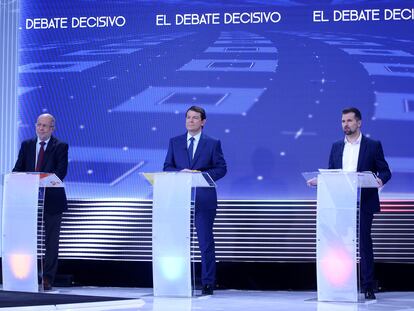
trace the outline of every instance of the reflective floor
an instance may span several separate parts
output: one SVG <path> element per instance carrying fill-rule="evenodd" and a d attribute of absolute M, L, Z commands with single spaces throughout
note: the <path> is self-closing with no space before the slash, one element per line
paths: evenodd
<path fill-rule="evenodd" d="M 7 310 L 83 310 L 88 311 L 107 310 L 130 311 L 135 310 L 150 311 L 197 311 L 201 310 L 216 311 L 222 310 L 231 311 L 272 311 L 276 310 L 297 311 L 354 311 L 359 310 L 382 311 L 394 311 L 399 310 L 414 311 L 414 292 L 386 292 L 377 294 L 377 300 L 363 303 L 324 303 L 315 301 L 316 292 L 285 291 L 257 291 L 223 290 L 215 291 L 213 296 L 198 296 L 191 298 L 161 298 L 152 296 L 152 289 L 130 288 L 75 287 L 69 288 L 58 288 L 52 292 L 56 294 L 67 294 L 101 296 L 131 298 L 131 300 L 121 301 L 51 306 L 32 307 L 24 309 L 20 308 L 7 308 Z"/>

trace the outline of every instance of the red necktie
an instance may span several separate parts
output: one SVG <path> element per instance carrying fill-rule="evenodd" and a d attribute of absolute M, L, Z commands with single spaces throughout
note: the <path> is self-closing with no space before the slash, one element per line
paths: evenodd
<path fill-rule="evenodd" d="M 44 145 L 47 144 L 43 141 L 41 141 L 40 144 L 41 146 L 38 155 L 37 162 L 36 166 L 35 171 L 40 172 L 43 164 L 44 152 L 45 154 Z"/>

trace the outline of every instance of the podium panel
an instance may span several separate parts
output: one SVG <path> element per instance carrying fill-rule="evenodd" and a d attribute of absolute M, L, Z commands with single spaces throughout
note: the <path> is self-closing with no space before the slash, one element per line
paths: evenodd
<path fill-rule="evenodd" d="M 37 250 L 37 216 L 38 204 L 39 176 L 34 174 L 9 174 L 4 177 L 3 207 L 2 228 L 2 256 L 3 290 L 35 292 L 38 292 Z"/>
<path fill-rule="evenodd" d="M 42 271 L 38 272 L 37 260 L 38 252 L 38 216 L 39 198 L 44 205 L 44 190 L 51 187 L 60 188 L 64 187 L 63 183 L 54 173 L 28 172 L 26 173 L 21 172 L 17 173 L 11 173 L 4 176 L 4 183 L 2 217 L 2 257 L 3 289 L 12 291 L 39 292 L 38 277 L 43 275 Z M 43 205 L 41 211 L 42 226 L 40 230 L 43 232 Z M 43 290 L 42 283 L 39 289 Z M 41 256 L 41 268 L 43 264 Z"/>
<path fill-rule="evenodd" d="M 359 292 L 359 269 L 357 257 L 359 226 L 359 207 L 361 188 L 379 188 L 376 175 L 371 172 L 349 172 L 341 170 L 321 169 L 317 172 L 307 172 L 301 173 L 309 186 L 317 186 L 317 238 L 316 242 L 317 248 L 317 283 L 318 301 L 326 301 L 357 302 L 364 299 Z"/>
<path fill-rule="evenodd" d="M 155 176 L 154 180 L 153 203 L 153 216 L 152 233 L 153 245 L 152 249 L 153 255 L 153 272 L 154 296 L 164 296 L 191 297 L 192 293 L 191 272 L 191 211 L 192 193 L 191 189 L 192 185 L 192 174 L 172 174 L 160 174 Z"/>
<path fill-rule="evenodd" d="M 194 172 L 175 172 L 141 173 L 153 187 L 152 243 L 154 296 L 173 297 L 191 297 L 193 292 L 192 271 L 192 266 L 191 241 L 193 228 L 191 219 L 192 208 L 194 208 L 196 189 L 199 187 L 215 187 L 215 183 L 211 178 L 208 173 L 204 172 L 192 171 Z"/>
<path fill-rule="evenodd" d="M 358 211 L 357 206 L 359 199 L 358 174 L 335 174 L 319 174 L 318 179 L 317 204 L 317 275 L 318 301 L 341 301 L 358 302 L 358 295 L 357 246 L 357 213 Z"/>

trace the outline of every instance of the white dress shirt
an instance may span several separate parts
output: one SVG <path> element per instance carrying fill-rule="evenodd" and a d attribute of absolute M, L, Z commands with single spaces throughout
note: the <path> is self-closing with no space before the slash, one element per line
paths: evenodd
<path fill-rule="evenodd" d="M 194 137 L 193 149 L 193 153 L 192 157 L 194 158 L 195 153 L 201 136 L 201 132 L 194 136 L 191 136 L 190 133 L 187 133 L 187 150 L 189 147 L 191 142 L 190 139 L 192 137 Z"/>
<path fill-rule="evenodd" d="M 356 141 L 352 143 L 348 141 L 346 137 L 345 136 L 344 143 L 345 143 L 343 152 L 342 163 L 342 167 L 343 171 L 354 172 L 358 171 L 357 170 L 358 160 L 360 148 L 361 141 L 362 137 L 362 133 L 361 133 Z"/>

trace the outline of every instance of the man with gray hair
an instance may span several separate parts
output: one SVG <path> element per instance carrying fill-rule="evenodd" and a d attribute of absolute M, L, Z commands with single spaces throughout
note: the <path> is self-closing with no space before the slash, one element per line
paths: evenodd
<path fill-rule="evenodd" d="M 13 172 L 36 172 L 55 173 L 62 181 L 67 174 L 68 160 L 68 144 L 58 140 L 52 134 L 55 129 L 55 118 L 50 114 L 43 114 L 38 117 L 36 125 L 36 133 L 37 137 L 23 141 L 19 153 Z M 43 265 L 43 284 L 44 290 L 51 290 L 57 269 L 59 245 L 59 238 L 62 214 L 67 208 L 67 201 L 64 188 L 47 188 L 45 192 L 44 217 L 45 239 L 45 257 Z"/>

